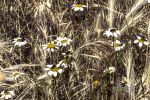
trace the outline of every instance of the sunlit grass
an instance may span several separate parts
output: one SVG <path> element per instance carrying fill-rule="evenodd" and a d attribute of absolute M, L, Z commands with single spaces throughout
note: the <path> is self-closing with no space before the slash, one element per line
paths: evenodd
<path fill-rule="evenodd" d="M 150 54 L 149 50 L 150 34 L 150 26 L 149 13 L 150 6 L 146 0 L 95 0 L 83 1 L 65 0 L 67 1 L 59 0 L 46 0 L 44 1 L 40 0 L 36 1 L 28 0 L 23 1 L 19 0 L 13 2 L 5 0 L 0 1 L 0 53 L 0 84 L 1 88 L 0 93 L 0 97 L 7 99 L 10 98 L 13 100 L 69 100 L 78 100 L 150 100 Z M 13 96 L 9 93 L 4 94 L 3 91 L 14 91 Z M 18 37 L 21 39 L 13 41 Z"/>

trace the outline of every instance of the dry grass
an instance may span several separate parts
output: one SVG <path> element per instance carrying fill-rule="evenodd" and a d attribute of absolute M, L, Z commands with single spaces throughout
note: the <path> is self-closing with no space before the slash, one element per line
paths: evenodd
<path fill-rule="evenodd" d="M 150 40 L 150 19 L 149 21 L 150 5 L 144 0 L 72 0 L 14 0 L 10 1 L 4 0 L 0 0 L 0 70 L 0 92 L 6 89 L 15 91 L 15 95 L 11 100 L 150 100 L 150 53 L 149 46 L 144 46 L 140 48 L 132 42 L 136 39 L 136 34 L 142 34 Z M 68 56 L 68 66 L 63 73 L 56 78 L 46 75 L 44 69 L 47 64 L 56 64 L 64 57 L 60 54 L 68 51 L 72 52 Z M 57 38 L 58 36 L 71 38 L 73 41 L 71 45 L 65 48 L 62 48 L 56 52 L 52 53 L 47 52 L 42 49 L 42 45 L 47 43 Z M 113 38 L 107 38 L 102 34 L 111 27 L 119 29 L 121 33 L 120 37 L 117 38 L 125 43 L 125 48 L 117 53 L 111 45 Z M 21 37 L 26 39 L 29 44 L 24 48 L 15 48 L 12 42 L 15 37 Z M 78 2 L 87 5 L 89 8 L 81 12 L 75 12 L 71 9 L 71 5 Z M 14 71 L 26 73 L 16 80 L 12 80 L 10 77 Z M 111 74 L 106 74 L 102 71 L 112 66 L 116 68 L 116 72 Z M 99 84 L 94 85 L 95 80 L 99 80 Z M 126 77 L 126 82 L 122 83 L 123 77 Z"/>

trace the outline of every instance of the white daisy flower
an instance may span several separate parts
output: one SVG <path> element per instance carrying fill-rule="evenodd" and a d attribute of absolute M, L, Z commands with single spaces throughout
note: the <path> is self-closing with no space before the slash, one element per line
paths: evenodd
<path fill-rule="evenodd" d="M 128 81 L 126 77 L 122 77 L 121 83 L 125 84 L 126 85 Z"/>
<path fill-rule="evenodd" d="M 48 67 L 43 70 L 48 70 L 48 75 L 52 76 L 57 77 L 58 73 L 60 73 L 60 75 L 63 71 L 62 67 L 61 69 L 58 63 L 57 65 L 48 65 L 46 66 Z"/>
<path fill-rule="evenodd" d="M 16 80 L 16 78 L 17 80 L 20 76 L 25 75 L 25 73 L 17 71 L 14 71 L 11 76 L 11 78 Z"/>
<path fill-rule="evenodd" d="M 120 31 L 115 28 L 111 28 L 107 30 L 104 34 L 105 35 L 108 37 L 113 36 L 111 37 L 116 37 L 120 35 L 121 34 Z"/>
<path fill-rule="evenodd" d="M 138 44 L 140 48 L 144 45 L 142 44 L 147 45 L 149 44 L 149 43 L 147 39 L 140 37 L 142 36 L 137 36 L 137 39 L 133 41 L 135 42 L 133 43 L 138 43 Z"/>
<path fill-rule="evenodd" d="M 56 41 L 59 46 L 65 46 L 70 45 L 70 44 L 72 40 L 66 37 L 57 37 Z"/>
<path fill-rule="evenodd" d="M 17 37 L 19 38 L 15 38 L 13 42 L 14 44 L 14 46 L 19 46 L 19 47 L 23 46 L 27 44 L 27 41 L 22 39 L 23 38 Z"/>
<path fill-rule="evenodd" d="M 114 46 L 115 51 L 118 51 L 124 48 L 125 46 L 125 44 L 123 44 L 118 40 L 117 40 L 111 44 Z"/>
<path fill-rule="evenodd" d="M 8 99 L 12 98 L 15 94 L 14 95 L 14 91 L 5 91 L 5 90 L 1 92 L 1 98 L 4 99 Z"/>
<path fill-rule="evenodd" d="M 110 74 L 115 72 L 116 70 L 116 68 L 114 67 L 109 67 L 109 68 L 104 70 L 103 72 L 105 73 L 109 73 Z"/>
<path fill-rule="evenodd" d="M 86 8 L 88 6 L 81 4 L 74 4 L 73 6 L 72 4 L 72 9 L 75 11 L 83 11 L 85 7 Z"/>
<path fill-rule="evenodd" d="M 115 67 L 110 67 L 109 68 L 108 67 L 109 73 L 113 73 L 117 70 L 116 69 Z"/>
<path fill-rule="evenodd" d="M 56 48 L 57 49 L 58 49 L 58 45 L 54 43 L 54 41 L 52 41 L 52 42 L 44 45 L 43 46 L 44 51 L 46 48 L 49 53 L 49 51 L 54 52 Z"/>
<path fill-rule="evenodd" d="M 57 64 L 60 66 L 64 66 L 62 67 L 66 68 L 68 67 L 67 62 L 67 61 L 68 60 L 64 59 L 62 60 Z"/>

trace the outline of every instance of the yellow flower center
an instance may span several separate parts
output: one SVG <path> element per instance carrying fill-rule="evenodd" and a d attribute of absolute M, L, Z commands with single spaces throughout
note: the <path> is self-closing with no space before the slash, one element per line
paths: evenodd
<path fill-rule="evenodd" d="M 55 66 L 49 69 L 52 71 L 56 72 L 61 68 L 59 68 Z"/>
<path fill-rule="evenodd" d="M 121 45 L 118 43 L 114 43 L 114 47 L 119 47 Z"/>
<path fill-rule="evenodd" d="M 144 39 L 140 39 L 139 42 L 144 42 L 145 40 Z"/>
<path fill-rule="evenodd" d="M 84 6 L 81 4 L 76 4 L 75 7 L 76 7 L 80 8 Z"/>
<path fill-rule="evenodd" d="M 99 80 L 95 80 L 93 83 L 94 86 L 96 86 L 100 85 L 100 81 Z"/>
<path fill-rule="evenodd" d="M 61 43 L 67 43 L 69 41 L 67 40 L 62 40 Z"/>
<path fill-rule="evenodd" d="M 47 48 L 55 48 L 57 46 L 53 43 L 48 43 Z"/>
<path fill-rule="evenodd" d="M 17 42 L 23 42 L 23 39 L 19 38 L 18 37 Z"/>
<path fill-rule="evenodd" d="M 5 91 L 4 93 L 5 95 L 9 95 L 11 94 L 7 91 Z"/>

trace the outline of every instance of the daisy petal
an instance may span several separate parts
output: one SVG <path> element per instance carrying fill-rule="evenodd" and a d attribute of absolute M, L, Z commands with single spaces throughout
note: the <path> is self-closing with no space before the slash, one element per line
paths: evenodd
<path fill-rule="evenodd" d="M 139 46 L 140 48 L 144 45 L 143 44 L 142 42 L 139 42 Z"/>
<path fill-rule="evenodd" d="M 51 49 L 52 52 L 54 52 L 54 49 Z"/>
<path fill-rule="evenodd" d="M 57 76 L 57 72 L 53 72 L 53 76 L 56 77 Z"/>
<path fill-rule="evenodd" d="M 150 43 L 147 41 L 145 41 L 144 44 L 147 45 Z"/>
<path fill-rule="evenodd" d="M 2 95 L 1 98 L 5 98 L 5 95 Z"/>
<path fill-rule="evenodd" d="M 59 69 L 58 72 L 61 73 L 64 71 L 61 69 Z"/>
<path fill-rule="evenodd" d="M 120 35 L 120 31 L 117 30 L 116 33 L 118 35 Z"/>
<path fill-rule="evenodd" d="M 51 70 L 49 68 L 45 68 L 44 70 Z"/>
<path fill-rule="evenodd" d="M 47 67 L 51 68 L 53 65 L 47 65 Z"/>
<path fill-rule="evenodd" d="M 137 37 L 139 40 L 143 37 L 138 36 Z"/>
<path fill-rule="evenodd" d="M 7 99 L 11 98 L 11 95 L 6 95 L 5 98 Z"/>
<path fill-rule="evenodd" d="M 4 91 L 2 91 L 1 94 L 2 96 L 4 93 Z"/>
<path fill-rule="evenodd" d="M 113 33 L 113 36 L 116 37 L 119 35 L 117 33 Z"/>
<path fill-rule="evenodd" d="M 81 8 L 78 10 L 82 11 L 85 9 Z"/>
<path fill-rule="evenodd" d="M 139 41 L 140 40 L 135 40 L 134 43 L 138 43 Z"/>
<path fill-rule="evenodd" d="M 53 71 L 48 71 L 48 75 L 53 75 Z"/>
<path fill-rule="evenodd" d="M 75 11 L 81 10 L 78 8 L 74 8 L 74 12 Z"/>

